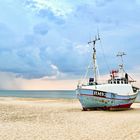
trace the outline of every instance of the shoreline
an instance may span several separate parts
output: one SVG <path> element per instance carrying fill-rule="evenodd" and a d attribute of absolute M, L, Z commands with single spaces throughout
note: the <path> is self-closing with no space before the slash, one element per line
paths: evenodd
<path fill-rule="evenodd" d="M 28 98 L 24 97 L 26 98 L 20 97 L 1 97 L 0 95 L 0 101 L 7 101 L 11 100 L 12 101 L 28 101 L 26 102 L 30 101 L 34 101 L 32 102 L 39 101 L 70 101 L 68 102 L 74 101 L 78 101 L 78 99 L 76 98 L 32 98 L 26 97 Z"/>
<path fill-rule="evenodd" d="M 13 97 L 22 98 L 38 98 L 36 99 L 40 98 L 40 99 L 44 98 L 48 98 L 51 99 L 49 98 L 57 99 L 59 98 L 62 99 L 60 98 L 65 99 L 74 99 L 76 98 L 76 94 L 75 91 L 70 90 L 72 91 L 66 90 L 68 91 L 64 90 L 56 90 L 52 91 L 46 90 L 29 90 L 31 91 L 27 90 L 29 91 L 25 90 L 8 90 L 10 91 L 4 90 L 6 91 L 0 91 L 0 97 L 9 97 L 13 98 L 11 97 L 15 98 Z"/>

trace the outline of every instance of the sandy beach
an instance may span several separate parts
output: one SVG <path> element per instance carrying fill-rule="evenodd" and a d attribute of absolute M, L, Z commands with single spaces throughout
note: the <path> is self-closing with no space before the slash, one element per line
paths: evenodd
<path fill-rule="evenodd" d="M 59 99 L 55 100 L 49 99 L 33 99 L 11 98 L 2 98 L 1 96 L 0 101 L 0 140 L 104 140 L 140 140 L 140 103 L 133 104 L 130 110 L 122 111 L 81 111 L 81 106 L 78 100 L 65 100 Z"/>

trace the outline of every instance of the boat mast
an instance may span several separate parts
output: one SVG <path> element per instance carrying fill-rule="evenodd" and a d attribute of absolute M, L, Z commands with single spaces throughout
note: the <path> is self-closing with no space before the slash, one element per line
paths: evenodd
<path fill-rule="evenodd" d="M 96 58 L 96 42 L 100 40 L 99 33 L 97 38 L 95 35 L 95 39 L 92 41 L 88 42 L 88 44 L 94 43 L 93 44 L 93 62 L 94 70 L 93 68 L 94 72 L 94 81 L 96 85 L 97 81 L 97 71 Z"/>

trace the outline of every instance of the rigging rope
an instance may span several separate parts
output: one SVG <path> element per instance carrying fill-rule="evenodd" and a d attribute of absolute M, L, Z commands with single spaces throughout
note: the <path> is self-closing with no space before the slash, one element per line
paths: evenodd
<path fill-rule="evenodd" d="M 109 66 L 108 62 L 105 55 L 103 47 L 101 40 L 100 38 L 100 44 L 103 54 L 104 59 L 106 64 L 109 71 L 111 71 L 111 70 Z"/>
<path fill-rule="evenodd" d="M 90 61 L 90 62 L 86 70 L 86 71 L 85 75 L 81 77 L 81 80 L 80 80 L 83 85 L 84 81 L 86 78 L 88 74 L 89 69 L 91 65 L 92 61 Z"/>

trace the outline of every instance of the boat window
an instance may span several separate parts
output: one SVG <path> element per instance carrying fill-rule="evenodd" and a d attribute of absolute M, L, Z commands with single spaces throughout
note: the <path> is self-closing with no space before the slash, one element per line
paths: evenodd
<path fill-rule="evenodd" d="M 118 85 L 120 83 L 118 79 L 117 82 Z"/>
<path fill-rule="evenodd" d="M 94 83 L 94 78 L 89 78 L 89 85 L 93 85 Z"/>
<path fill-rule="evenodd" d="M 126 80 L 123 81 L 125 82 L 123 83 L 128 84 L 128 81 Z"/>
<path fill-rule="evenodd" d="M 125 79 L 124 82 L 126 85 L 128 83 Z"/>

